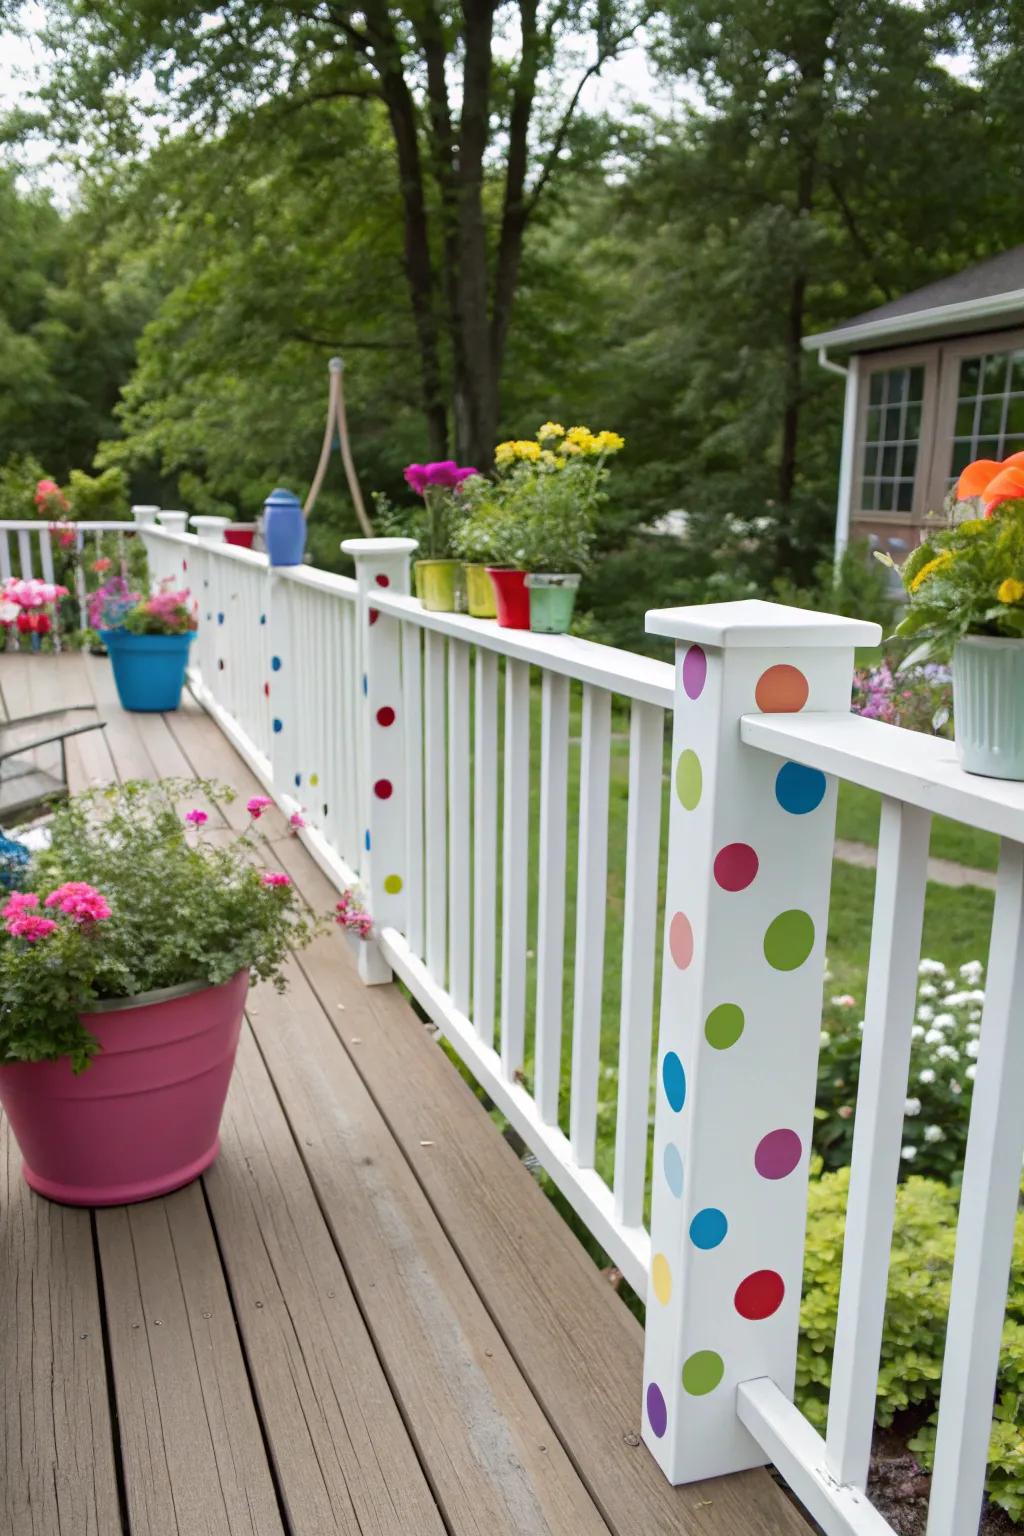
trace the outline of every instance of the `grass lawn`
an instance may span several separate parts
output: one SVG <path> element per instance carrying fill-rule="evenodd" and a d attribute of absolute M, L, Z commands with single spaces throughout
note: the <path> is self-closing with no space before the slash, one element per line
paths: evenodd
<path fill-rule="evenodd" d="M 933 821 L 930 850 L 933 857 L 944 858 L 973 868 L 995 870 L 998 862 L 998 839 L 995 835 L 974 829 L 943 817 L 936 817 Z M 877 793 L 844 781 L 840 788 L 837 828 L 837 837 L 877 845 L 881 798 Z"/>

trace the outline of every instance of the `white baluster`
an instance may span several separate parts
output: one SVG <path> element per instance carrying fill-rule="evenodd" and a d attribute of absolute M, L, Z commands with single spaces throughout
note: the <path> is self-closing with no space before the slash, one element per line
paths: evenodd
<path fill-rule="evenodd" d="M 545 670 L 542 681 L 541 726 L 537 992 L 534 1093 L 543 1121 L 557 1126 L 561 1069 L 565 930 L 569 679 Z"/>

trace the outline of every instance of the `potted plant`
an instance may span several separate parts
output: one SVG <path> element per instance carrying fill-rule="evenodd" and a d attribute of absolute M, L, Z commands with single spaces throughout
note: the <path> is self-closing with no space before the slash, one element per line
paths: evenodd
<path fill-rule="evenodd" d="M 895 633 L 922 641 L 903 665 L 952 653 L 955 738 L 964 770 L 1001 779 L 1024 780 L 1024 453 L 1015 454 L 1002 463 L 983 459 L 967 467 L 960 477 L 945 526 L 927 536 L 898 569 L 910 604 Z"/>
<path fill-rule="evenodd" d="M 498 590 L 493 575 L 509 573 L 517 582 L 519 575 L 513 563 L 519 540 L 514 516 L 510 514 L 503 488 L 481 476 L 466 483 L 462 493 L 466 513 L 453 532 L 452 545 L 456 553 L 462 558 L 468 610 L 471 616 L 484 619 L 493 619 L 498 616 Z"/>
<path fill-rule="evenodd" d="M 129 591 L 123 577 L 92 595 L 90 602 L 90 623 L 98 630 L 110 656 L 121 707 L 132 712 L 174 711 L 179 706 L 191 642 L 197 627 L 196 608 L 187 589 L 174 590 L 172 580 L 165 580 L 148 599 Z"/>
<path fill-rule="evenodd" d="M 460 468 L 452 461 L 439 461 L 423 465 L 411 464 L 404 470 L 404 477 L 412 489 L 423 498 L 425 511 L 419 543 L 425 557 L 415 562 L 416 593 L 424 607 L 433 611 L 465 611 L 465 599 L 461 563 L 453 554 L 453 533 L 464 514 L 459 498 L 462 484 L 479 473 L 471 467 Z"/>
<path fill-rule="evenodd" d="M 50 634 L 53 628 L 53 617 L 50 611 L 69 590 L 65 587 L 35 578 L 26 579 L 9 577 L 0 588 L 0 626 L 7 632 L 13 631 L 19 636 L 28 634 L 33 650 L 40 650 L 42 637 Z"/>
<path fill-rule="evenodd" d="M 213 1161 L 249 980 L 273 980 L 280 989 L 288 951 L 307 942 L 317 929 L 285 874 L 259 871 L 253 828 L 271 802 L 262 795 L 249 801 L 249 826 L 228 846 L 205 839 L 206 810 L 179 808 L 195 798 L 216 806 L 234 798 L 227 787 L 197 780 L 90 790 L 56 810 L 49 848 L 34 854 L 0 909 L 0 1099 L 23 1156 L 23 1176 L 40 1194 L 75 1205 L 122 1204 L 161 1195 L 192 1180 Z"/>

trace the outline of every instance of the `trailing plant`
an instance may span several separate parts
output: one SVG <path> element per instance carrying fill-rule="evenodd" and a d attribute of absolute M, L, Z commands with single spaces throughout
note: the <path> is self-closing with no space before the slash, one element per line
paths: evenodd
<path fill-rule="evenodd" d="M 952 674 L 949 665 L 933 662 L 898 668 L 887 657 L 877 667 L 860 669 L 854 672 L 852 709 L 863 716 L 917 731 L 952 737 Z"/>
<path fill-rule="evenodd" d="M 226 846 L 208 839 L 203 831 L 210 813 L 197 807 L 182 817 L 180 803 L 200 800 L 214 808 L 235 799 L 232 789 L 207 780 L 172 780 L 159 783 L 135 782 L 76 795 L 55 812 L 49 849 L 35 854 L 0 911 L 0 1062 L 70 1059 L 75 1071 L 82 1070 L 98 1047 L 80 1013 L 93 1004 L 190 982 L 221 984 L 241 970 L 284 989 L 282 969 L 289 950 L 306 944 L 320 927 L 303 906 L 286 874 L 259 870 L 254 827 L 272 804 L 266 796 L 250 799 L 248 827 Z"/>
<path fill-rule="evenodd" d="M 141 635 L 178 635 L 196 630 L 198 624 L 196 602 L 189 603 L 190 593 L 188 589 L 174 590 L 173 579 L 165 580 L 151 596 L 144 598 L 139 592 L 131 590 L 123 574 L 111 578 L 90 595 L 88 606 L 89 622 L 94 629 L 118 629 Z"/>

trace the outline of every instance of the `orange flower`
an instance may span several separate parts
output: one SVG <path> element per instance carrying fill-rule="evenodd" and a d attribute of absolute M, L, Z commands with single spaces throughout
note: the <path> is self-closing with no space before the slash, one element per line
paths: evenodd
<path fill-rule="evenodd" d="M 957 482 L 957 498 L 961 500 L 976 497 L 982 499 L 985 517 L 990 517 L 997 505 L 1006 500 L 1024 499 L 1024 452 L 1016 452 L 1002 462 L 985 459 L 976 461 L 965 468 Z"/>

